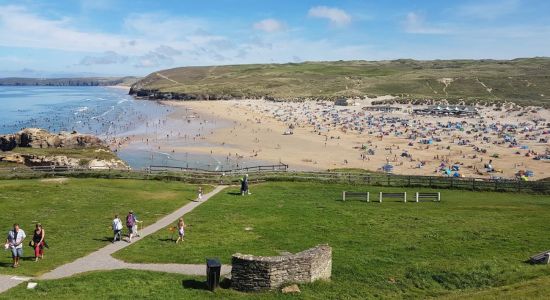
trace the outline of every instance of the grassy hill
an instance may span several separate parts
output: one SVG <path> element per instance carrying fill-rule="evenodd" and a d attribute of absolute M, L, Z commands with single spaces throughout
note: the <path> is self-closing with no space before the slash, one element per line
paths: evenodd
<path fill-rule="evenodd" d="M 424 61 L 406 60 L 384 61 L 349 61 L 238 65 L 203 67 L 184 67 L 154 72 L 132 86 L 131 93 L 152 98 L 209 99 L 252 98 L 268 97 L 281 100 L 334 99 L 341 97 L 355 97 L 393 95 L 405 100 L 416 99 L 446 99 L 452 102 L 492 102 L 511 101 L 525 105 L 550 105 L 550 58 L 527 58 L 511 60 L 444 60 Z"/>
<path fill-rule="evenodd" d="M 68 78 L 24 78 L 14 77 L 0 78 L 0 86 L 113 86 L 117 85 L 124 86 L 130 86 L 140 79 L 137 77 L 128 76 L 126 77 L 90 77 Z"/>

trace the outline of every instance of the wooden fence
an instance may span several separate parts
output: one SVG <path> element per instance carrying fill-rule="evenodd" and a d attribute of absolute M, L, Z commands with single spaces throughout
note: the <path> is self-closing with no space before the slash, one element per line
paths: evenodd
<path fill-rule="evenodd" d="M 397 175 L 377 173 L 320 172 L 302 172 L 288 171 L 288 165 L 281 165 L 281 171 L 274 166 L 259 166 L 252 168 L 246 168 L 222 171 L 214 171 L 158 166 L 144 170 L 111 169 L 107 170 L 98 170 L 83 168 L 53 167 L 32 167 L 0 168 L 0 179 L 16 179 L 54 177 L 58 176 L 77 177 L 149 179 L 156 180 L 174 180 L 195 183 L 224 184 L 236 184 L 244 173 L 248 173 L 252 182 L 286 181 L 335 183 L 365 186 L 412 187 L 421 187 L 437 189 L 461 189 L 466 190 L 550 194 L 550 181 L 528 181 L 473 178 L 462 178 L 431 176 Z"/>

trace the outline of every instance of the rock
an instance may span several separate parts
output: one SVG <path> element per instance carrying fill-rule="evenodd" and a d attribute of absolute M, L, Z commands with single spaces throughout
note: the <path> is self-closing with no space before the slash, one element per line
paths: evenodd
<path fill-rule="evenodd" d="M 94 136 L 85 134 L 63 132 L 56 134 L 51 133 L 43 129 L 35 128 L 26 128 L 14 134 L 0 136 L 0 150 L 5 151 L 10 151 L 17 147 L 48 148 L 78 148 L 101 147 L 105 146 L 102 140 Z"/>
<path fill-rule="evenodd" d="M 283 294 L 296 293 L 301 293 L 301 291 L 298 286 L 299 285 L 294 284 L 283 288 L 281 291 Z"/>
<path fill-rule="evenodd" d="M 126 164 L 120 160 L 100 160 L 94 159 L 88 163 L 87 167 L 91 169 L 104 169 L 123 168 L 127 168 Z"/>
<path fill-rule="evenodd" d="M 0 161 L 14 163 L 20 164 L 24 164 L 25 162 L 25 158 L 23 155 L 16 153 L 9 153 L 5 155 L 0 154 Z"/>

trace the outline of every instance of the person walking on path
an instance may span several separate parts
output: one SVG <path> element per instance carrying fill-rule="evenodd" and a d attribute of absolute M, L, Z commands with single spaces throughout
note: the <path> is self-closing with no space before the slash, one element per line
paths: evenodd
<path fill-rule="evenodd" d="M 12 267 L 16 269 L 19 265 L 19 261 L 23 254 L 23 242 L 26 237 L 25 233 L 19 226 L 19 224 L 15 223 L 12 230 L 9 231 L 8 234 L 6 243 L 11 251 L 12 253 L 13 264 Z"/>
<path fill-rule="evenodd" d="M 43 259 L 44 254 L 45 240 L 45 231 L 40 223 L 37 223 L 34 230 L 33 235 L 32 242 L 31 242 L 34 249 L 35 258 L 35 262 L 37 262 L 39 258 Z"/>
<path fill-rule="evenodd" d="M 133 233 L 134 237 L 138 237 L 140 236 L 139 234 L 138 227 L 139 223 L 141 223 L 138 219 L 138 218 L 135 212 L 132 212 L 132 213 L 134 220 Z"/>
<path fill-rule="evenodd" d="M 130 211 L 127 216 L 126 219 L 126 224 L 128 231 L 128 242 L 131 243 L 132 238 L 134 235 L 134 231 L 135 219 L 133 213 L 133 211 Z"/>
<path fill-rule="evenodd" d="M 120 242 L 122 239 L 122 231 L 123 227 L 122 222 L 119 217 L 117 213 L 115 216 L 115 217 L 112 222 L 112 228 L 114 235 L 112 243 L 113 241 L 113 243 L 117 241 L 117 238 Z"/>
<path fill-rule="evenodd" d="M 183 218 L 180 218 L 178 221 L 177 225 L 178 235 L 178 239 L 176 240 L 176 244 L 180 241 L 184 242 L 185 230 L 185 224 Z"/>
<path fill-rule="evenodd" d="M 202 187 L 199 187 L 198 192 L 198 201 L 201 201 L 202 200 L 203 192 Z"/>

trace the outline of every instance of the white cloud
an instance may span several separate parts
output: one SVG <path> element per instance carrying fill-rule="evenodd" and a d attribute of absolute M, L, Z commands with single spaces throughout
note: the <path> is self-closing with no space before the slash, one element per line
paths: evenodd
<path fill-rule="evenodd" d="M 99 65 L 114 64 L 123 63 L 127 61 L 129 57 L 121 55 L 113 51 L 106 51 L 105 53 L 99 56 L 87 56 L 83 58 L 80 62 L 81 65 Z"/>
<path fill-rule="evenodd" d="M 285 29 L 285 24 L 278 20 L 269 18 L 270 19 L 265 19 L 260 21 L 256 23 L 254 23 L 253 27 L 254 29 L 264 31 L 269 33 L 281 31 Z"/>
<path fill-rule="evenodd" d="M 0 6 L 0 45 L 11 47 L 41 48 L 73 51 L 102 52 L 119 48 L 125 37 L 115 35 L 81 31 L 70 27 L 71 19 L 67 18 L 57 19 L 51 20 L 42 18 L 26 10 L 25 8 L 17 6 Z"/>
<path fill-rule="evenodd" d="M 176 57 L 182 54 L 182 52 L 169 46 L 165 45 L 161 45 L 154 50 L 149 52 L 144 55 L 137 57 L 137 61 L 134 65 L 135 67 L 144 68 L 160 67 L 164 65 L 170 65 L 174 64 Z"/>
<path fill-rule="evenodd" d="M 403 23 L 404 30 L 408 33 L 419 34 L 443 34 L 448 33 L 447 29 L 442 28 L 442 26 L 438 26 L 430 25 L 425 22 L 425 18 L 421 15 L 415 12 L 409 12 L 406 16 L 405 20 Z"/>
<path fill-rule="evenodd" d="M 349 24 L 352 20 L 351 16 L 342 9 L 324 6 L 317 6 L 311 8 L 308 12 L 308 16 L 317 18 L 321 18 L 328 19 L 332 25 L 340 26 L 344 26 Z"/>

